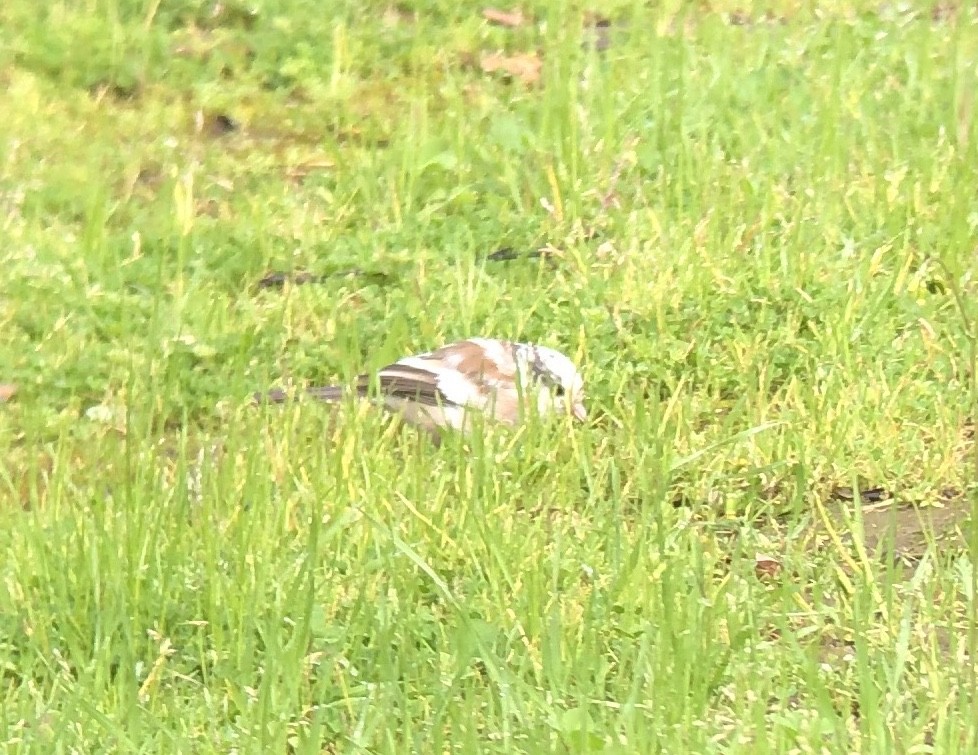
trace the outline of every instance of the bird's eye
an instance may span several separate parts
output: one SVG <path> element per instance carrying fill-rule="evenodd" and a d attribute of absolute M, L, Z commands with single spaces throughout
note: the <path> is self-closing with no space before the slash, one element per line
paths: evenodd
<path fill-rule="evenodd" d="M 562 396 L 565 394 L 565 390 L 564 386 L 561 385 L 557 385 L 554 389 L 554 395 L 557 396 Z"/>

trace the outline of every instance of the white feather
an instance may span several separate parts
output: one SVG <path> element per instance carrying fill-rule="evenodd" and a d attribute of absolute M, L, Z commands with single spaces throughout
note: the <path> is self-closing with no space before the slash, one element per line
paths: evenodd
<path fill-rule="evenodd" d="M 472 406 L 480 408 L 485 406 L 487 398 L 480 390 L 479 386 L 458 370 L 454 365 L 446 364 L 447 360 L 441 362 L 425 357 L 408 357 L 398 361 L 398 364 L 427 372 L 433 376 L 436 385 L 448 401 L 461 406 Z"/>
<path fill-rule="evenodd" d="M 483 392 L 478 384 L 474 383 L 468 376 L 453 369 L 440 369 L 436 372 L 438 388 L 448 400 L 458 405 L 482 408 L 486 405 L 488 398 Z"/>

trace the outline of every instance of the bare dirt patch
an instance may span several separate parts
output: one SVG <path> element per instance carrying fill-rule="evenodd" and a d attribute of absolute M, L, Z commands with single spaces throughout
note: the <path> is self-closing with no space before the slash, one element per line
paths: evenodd
<path fill-rule="evenodd" d="M 822 547 L 832 528 L 838 533 L 842 542 L 849 544 L 857 537 L 862 538 L 860 544 L 868 555 L 883 558 L 889 554 L 889 558 L 912 562 L 919 560 L 932 543 L 950 551 L 967 549 L 969 531 L 972 524 L 972 503 L 967 497 L 955 490 L 946 490 L 935 502 L 921 503 L 904 503 L 892 499 L 864 505 L 858 518 L 854 504 L 844 501 L 825 507 L 827 521 L 817 521 L 812 529 L 811 547 Z M 861 518 L 861 527 L 852 526 Z"/>

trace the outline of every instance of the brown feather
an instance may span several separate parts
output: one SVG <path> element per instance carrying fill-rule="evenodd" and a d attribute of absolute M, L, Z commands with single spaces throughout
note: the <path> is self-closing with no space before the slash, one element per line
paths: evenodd
<path fill-rule="evenodd" d="M 487 358 L 484 347 L 470 340 L 466 340 L 434 350 L 430 355 L 443 361 L 448 365 L 476 381 L 492 386 L 515 379 L 517 372 L 516 362 L 513 358 L 511 345 L 506 342 L 499 342 L 506 358 L 502 364 Z"/>

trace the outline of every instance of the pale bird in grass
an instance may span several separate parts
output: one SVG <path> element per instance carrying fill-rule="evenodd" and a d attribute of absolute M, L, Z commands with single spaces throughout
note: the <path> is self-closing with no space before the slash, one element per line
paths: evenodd
<path fill-rule="evenodd" d="M 506 425 L 516 425 L 525 419 L 528 409 L 540 416 L 569 414 L 579 421 L 587 419 L 582 377 L 573 362 L 561 352 L 544 346 L 477 337 L 450 344 L 429 352 L 403 358 L 378 370 L 374 375 L 360 375 L 351 387 L 336 385 L 306 389 L 307 395 L 323 401 L 335 402 L 352 392 L 356 396 L 366 398 L 376 395 L 386 408 L 400 413 L 409 422 L 433 433 L 446 428 L 466 431 L 466 414 L 475 411 Z M 266 395 L 256 394 L 256 400 L 280 403 L 289 399 L 283 390 L 273 390 Z M 377 392 L 372 387 L 376 380 Z"/>

